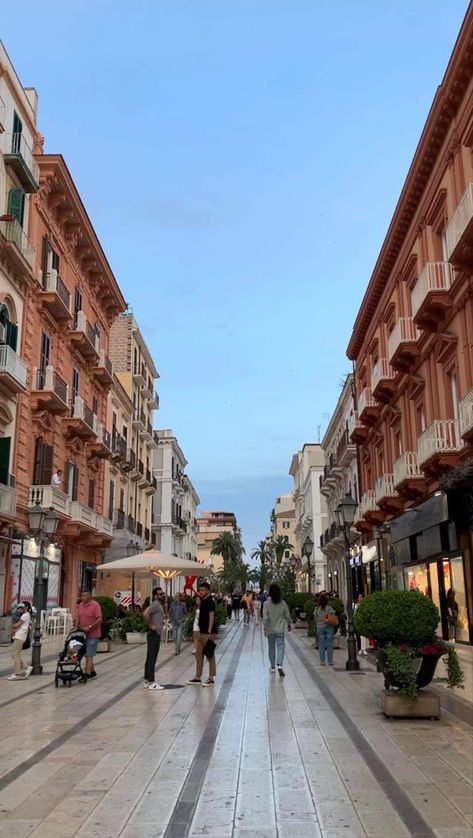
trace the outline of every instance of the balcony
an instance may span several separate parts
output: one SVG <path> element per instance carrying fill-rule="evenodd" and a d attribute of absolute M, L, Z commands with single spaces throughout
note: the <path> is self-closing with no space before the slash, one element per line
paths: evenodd
<path fill-rule="evenodd" d="M 416 325 L 425 330 L 435 330 L 444 317 L 446 312 L 451 305 L 450 289 L 454 281 L 454 271 L 452 265 L 447 262 L 432 262 L 425 265 L 411 294 L 413 319 Z"/>
<path fill-rule="evenodd" d="M 114 516 L 114 527 L 120 530 L 125 528 L 125 511 L 122 509 L 116 509 Z"/>
<path fill-rule="evenodd" d="M 112 443 L 111 454 L 112 459 L 116 462 L 124 462 L 126 459 L 127 451 L 126 440 L 114 429 L 112 436 L 111 445 Z"/>
<path fill-rule="evenodd" d="M 71 416 L 64 420 L 69 428 L 69 435 L 74 435 L 79 436 L 85 439 L 89 439 L 97 436 L 98 424 L 97 417 L 80 396 L 76 396 L 72 405 Z"/>
<path fill-rule="evenodd" d="M 73 344 L 86 360 L 97 362 L 100 354 L 99 339 L 91 325 L 86 318 L 84 312 L 78 311 L 76 318 L 76 323 L 70 333 L 70 337 Z"/>
<path fill-rule="evenodd" d="M 341 469 L 347 467 L 356 456 L 356 445 L 350 441 L 349 430 L 344 430 L 337 447 L 337 460 Z"/>
<path fill-rule="evenodd" d="M 35 255 L 35 250 L 15 216 L 10 214 L 7 214 L 0 217 L 0 233 L 3 239 L 4 249 L 7 254 L 14 265 L 22 275 L 30 275 Z"/>
<path fill-rule="evenodd" d="M 17 177 L 26 193 L 34 193 L 38 191 L 39 187 L 39 170 L 32 151 L 23 133 L 7 133 L 2 135 L 2 147 L 3 159 L 6 166 L 12 169 Z"/>
<path fill-rule="evenodd" d="M 102 424 L 98 423 L 97 426 L 97 434 L 96 439 L 91 441 L 88 445 L 88 452 L 90 456 L 98 457 L 103 459 L 107 459 L 111 457 L 112 451 L 111 435 Z"/>
<path fill-rule="evenodd" d="M 426 482 L 423 474 L 420 469 L 417 451 L 406 451 L 395 462 L 393 468 L 393 484 L 396 491 L 400 494 L 410 497 L 414 497 L 424 491 Z"/>
<path fill-rule="evenodd" d="M 148 406 L 150 410 L 158 410 L 159 408 L 159 396 L 155 390 L 148 399 Z"/>
<path fill-rule="evenodd" d="M 43 305 L 53 316 L 59 322 L 68 322 L 72 319 L 71 308 L 71 300 L 70 293 L 55 269 L 42 273 L 42 288 L 40 291 L 40 298 Z"/>
<path fill-rule="evenodd" d="M 348 435 L 350 439 L 355 445 L 364 443 L 368 436 L 369 431 L 365 424 L 364 425 L 358 417 L 358 413 L 356 411 L 350 418 L 348 428 Z"/>
<path fill-rule="evenodd" d="M 67 413 L 69 406 L 68 386 L 55 370 L 52 366 L 47 366 L 44 370 L 33 368 L 32 391 L 31 393 L 33 410 L 46 410 L 57 414 Z"/>
<path fill-rule="evenodd" d="M 97 530 L 97 518 L 97 514 L 94 510 L 78 501 L 70 501 L 70 517 L 71 523 L 78 525 L 80 529 L 90 530 Z"/>
<path fill-rule="evenodd" d="M 376 480 L 375 487 L 375 496 L 377 505 L 382 509 L 386 509 L 388 511 L 395 511 L 403 507 L 403 502 L 396 490 L 394 484 L 394 477 L 393 473 L 389 473 L 383 475 Z"/>
<path fill-rule="evenodd" d="M 16 515 L 16 489 L 12 486 L 0 483 L 0 519 L 9 518 L 14 518 Z"/>
<path fill-rule="evenodd" d="M 112 364 L 108 356 L 103 349 L 100 348 L 99 357 L 93 369 L 93 374 L 97 381 L 104 385 L 109 385 L 113 383 L 113 373 Z"/>
<path fill-rule="evenodd" d="M 464 440 L 472 442 L 473 438 L 473 388 L 459 403 L 459 429 L 460 435 Z"/>
<path fill-rule="evenodd" d="M 450 263 L 462 265 L 463 262 L 471 265 L 472 260 L 471 253 L 471 247 L 473 243 L 473 183 L 470 181 L 462 197 L 458 206 L 445 230 L 444 236 L 446 251 L 446 257 Z"/>
<path fill-rule="evenodd" d="M 435 469 L 439 467 L 451 467 L 456 465 L 458 460 L 458 453 L 462 446 L 460 440 L 456 420 L 435 420 L 420 436 L 418 442 L 418 457 L 419 465 L 424 471 Z"/>
<path fill-rule="evenodd" d="M 129 463 L 129 472 L 131 480 L 136 480 L 140 477 L 139 464 L 136 454 L 133 450 L 129 449 L 127 456 L 127 459 Z"/>
<path fill-rule="evenodd" d="M 360 505 L 360 519 L 365 519 L 377 521 L 382 519 L 382 515 L 376 501 L 376 490 L 369 490 L 362 494 Z"/>
<path fill-rule="evenodd" d="M 29 490 L 28 507 L 40 506 L 44 509 L 51 509 L 58 513 L 59 516 L 64 519 L 69 518 L 70 514 L 70 499 L 68 495 L 56 487 L 49 485 L 32 485 Z"/>
<path fill-rule="evenodd" d="M 25 362 L 11 347 L 6 344 L 0 344 L 0 387 L 5 390 L 10 394 L 25 393 L 26 389 L 27 366 Z"/>
<path fill-rule="evenodd" d="M 141 433 L 146 431 L 146 420 L 145 415 L 143 409 L 135 409 L 133 416 L 132 423 L 133 429 Z"/>
<path fill-rule="evenodd" d="M 388 348 L 389 362 L 394 369 L 403 370 L 409 367 L 419 354 L 419 340 L 421 333 L 415 324 L 412 317 L 405 317 L 399 319 L 395 325 L 389 337 L 388 344 Z"/>
<path fill-rule="evenodd" d="M 113 522 L 109 518 L 102 515 L 96 515 L 96 528 L 98 532 L 111 539 L 113 536 Z"/>
<path fill-rule="evenodd" d="M 395 390 L 395 381 L 396 373 L 390 365 L 389 361 L 385 358 L 379 358 L 372 370 L 371 383 L 371 387 L 372 395 L 379 401 L 384 401 L 388 400 Z"/>
<path fill-rule="evenodd" d="M 367 425 L 375 424 L 374 423 L 379 414 L 379 406 L 372 394 L 371 390 L 368 388 L 363 388 L 359 396 L 358 403 L 358 417 L 361 422 Z"/>
<path fill-rule="evenodd" d="M 141 437 L 146 444 L 148 448 L 151 447 L 156 447 L 153 438 L 153 432 L 151 422 L 144 417 L 144 429 L 139 431 Z"/>
<path fill-rule="evenodd" d="M 138 364 L 140 363 L 134 365 L 132 374 L 134 383 L 142 387 L 146 386 L 146 369 L 144 363 Z"/>

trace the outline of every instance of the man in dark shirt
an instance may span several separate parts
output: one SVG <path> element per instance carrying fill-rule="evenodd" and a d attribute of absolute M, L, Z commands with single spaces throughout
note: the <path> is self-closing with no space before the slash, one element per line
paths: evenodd
<path fill-rule="evenodd" d="M 234 614 L 234 619 L 239 622 L 240 616 L 241 596 L 235 591 L 232 596 L 232 607 Z"/>
<path fill-rule="evenodd" d="M 199 588 L 199 596 L 201 600 L 199 616 L 199 632 L 196 642 L 196 677 L 186 682 L 191 685 L 200 685 L 204 687 L 213 686 L 216 673 L 216 665 L 214 652 L 208 659 L 209 667 L 209 676 L 206 682 L 201 681 L 203 669 L 204 648 L 208 640 L 213 640 L 213 636 L 216 632 L 215 615 L 215 602 L 210 593 L 210 585 L 206 582 L 202 582 Z"/>

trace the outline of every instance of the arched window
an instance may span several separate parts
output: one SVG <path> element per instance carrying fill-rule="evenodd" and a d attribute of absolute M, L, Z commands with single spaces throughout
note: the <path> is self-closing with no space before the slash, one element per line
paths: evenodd
<path fill-rule="evenodd" d="M 9 309 L 5 303 L 1 303 L 0 306 L 0 344 L 6 344 L 16 351 L 18 335 L 18 326 L 11 322 Z"/>

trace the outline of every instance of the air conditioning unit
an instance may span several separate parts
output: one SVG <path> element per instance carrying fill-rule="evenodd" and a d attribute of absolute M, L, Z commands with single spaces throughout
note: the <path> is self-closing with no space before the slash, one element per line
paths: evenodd
<path fill-rule="evenodd" d="M 4 324 L 0 323 L 0 344 L 4 344 L 6 341 L 6 327 Z"/>

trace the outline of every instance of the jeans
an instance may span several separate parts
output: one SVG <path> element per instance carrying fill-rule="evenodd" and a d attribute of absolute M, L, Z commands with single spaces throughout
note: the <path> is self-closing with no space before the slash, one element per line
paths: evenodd
<path fill-rule="evenodd" d="M 148 630 L 146 637 L 147 637 L 147 655 L 145 664 L 144 675 L 145 680 L 152 684 L 155 679 L 155 667 L 160 645 L 160 634 L 155 630 Z"/>
<path fill-rule="evenodd" d="M 327 655 L 328 664 L 333 664 L 333 645 L 334 627 L 327 624 L 317 625 L 317 634 L 318 638 L 320 659 L 321 663 L 325 663 L 325 655 Z"/>
<path fill-rule="evenodd" d="M 181 649 L 182 638 L 183 630 L 183 623 L 172 622 L 172 626 L 173 636 L 175 644 L 175 649 L 176 653 L 180 653 Z"/>
<path fill-rule="evenodd" d="M 273 633 L 268 636 L 268 651 L 271 668 L 274 669 L 283 665 L 285 649 L 285 637 L 284 633 Z"/>
<path fill-rule="evenodd" d="M 244 611 L 244 624 L 249 624 L 250 618 L 250 609 L 248 606 Z"/>

